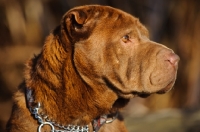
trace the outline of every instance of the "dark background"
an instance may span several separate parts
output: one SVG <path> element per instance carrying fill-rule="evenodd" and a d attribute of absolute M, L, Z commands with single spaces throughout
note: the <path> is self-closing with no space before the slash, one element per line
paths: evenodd
<path fill-rule="evenodd" d="M 39 54 L 45 38 L 60 22 L 62 16 L 66 11 L 75 6 L 89 4 L 94 4 L 109 5 L 126 11 L 139 18 L 142 23 L 149 29 L 151 39 L 162 44 L 166 45 L 171 48 L 180 56 L 181 60 L 179 64 L 179 67 L 177 80 L 173 90 L 164 95 L 154 95 L 144 99 L 136 98 L 132 100 L 123 112 L 125 116 L 125 121 L 130 132 L 185 132 L 200 132 L 200 1 L 196 0 L 125 0 L 121 1 L 115 0 L 0 0 L 0 131 L 3 132 L 7 121 L 10 115 L 12 104 L 12 100 L 11 96 L 19 84 L 23 79 L 23 71 L 25 62 L 35 54 Z"/>

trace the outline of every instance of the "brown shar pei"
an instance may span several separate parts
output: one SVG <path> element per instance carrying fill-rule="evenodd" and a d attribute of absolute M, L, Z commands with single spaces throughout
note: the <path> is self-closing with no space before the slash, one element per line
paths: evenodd
<path fill-rule="evenodd" d="M 24 82 L 19 86 L 19 90 L 15 93 L 13 110 L 6 129 L 10 132 L 36 132 L 44 131 L 48 132 L 53 131 L 67 132 L 71 131 L 76 132 L 91 132 L 95 131 L 106 132 L 123 132 L 127 131 L 124 125 L 123 120 L 118 111 L 126 105 L 130 99 L 136 96 L 144 97 L 154 93 L 164 93 L 170 90 L 175 82 L 179 57 L 170 49 L 149 39 L 148 32 L 146 28 L 140 23 L 138 19 L 118 9 L 106 6 L 91 5 L 77 7 L 70 10 L 63 16 L 61 23 L 47 38 L 41 53 L 32 59 L 28 61 L 26 69 Z"/>

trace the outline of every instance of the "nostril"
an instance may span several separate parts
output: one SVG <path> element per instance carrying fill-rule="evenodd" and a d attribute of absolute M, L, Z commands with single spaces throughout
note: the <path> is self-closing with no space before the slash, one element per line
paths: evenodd
<path fill-rule="evenodd" d="M 170 53 L 167 57 L 168 61 L 173 65 L 177 65 L 180 59 L 179 56 L 173 53 Z"/>

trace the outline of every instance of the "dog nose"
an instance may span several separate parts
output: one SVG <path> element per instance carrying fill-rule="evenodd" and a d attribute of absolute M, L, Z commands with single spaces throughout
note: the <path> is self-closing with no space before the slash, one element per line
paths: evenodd
<path fill-rule="evenodd" d="M 169 55 L 168 53 L 167 59 L 172 65 L 177 66 L 180 59 L 179 56 L 174 53 L 170 53 Z"/>

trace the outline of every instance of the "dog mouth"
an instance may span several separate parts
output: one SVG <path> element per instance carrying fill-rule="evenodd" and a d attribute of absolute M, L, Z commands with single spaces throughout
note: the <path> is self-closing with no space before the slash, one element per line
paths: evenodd
<path fill-rule="evenodd" d="M 146 98 L 150 96 L 152 93 L 144 92 L 134 92 L 136 91 L 129 93 L 118 93 L 119 97 L 121 98 L 128 99 L 136 97 Z"/>
<path fill-rule="evenodd" d="M 165 88 L 161 88 L 160 90 L 153 92 L 149 93 L 151 92 L 139 92 L 135 94 L 142 98 L 146 98 L 150 96 L 152 94 L 164 94 L 171 90 L 172 89 L 173 81 L 169 83 Z"/>
<path fill-rule="evenodd" d="M 155 91 L 150 89 L 153 89 L 151 88 L 145 88 L 143 89 L 148 89 L 150 90 L 141 91 L 133 90 L 135 91 L 129 90 L 123 90 L 121 87 L 121 89 L 114 85 L 114 84 L 113 82 L 106 78 L 104 78 L 104 80 L 107 85 L 108 86 L 115 91 L 119 98 L 128 99 L 130 99 L 136 97 L 146 98 L 150 96 L 152 94 L 163 94 L 171 90 L 172 87 L 174 83 L 174 80 L 173 79 L 166 85 L 160 88 L 155 89 Z"/>
<path fill-rule="evenodd" d="M 171 81 L 166 87 L 162 88 L 160 88 L 160 89 L 156 91 L 152 91 L 150 92 L 146 91 L 140 92 L 136 91 L 128 93 L 121 93 L 120 91 L 119 96 L 123 98 L 128 99 L 135 97 L 147 98 L 148 97 L 153 94 L 164 94 L 171 90 L 172 87 L 174 83 L 174 81 Z"/>

